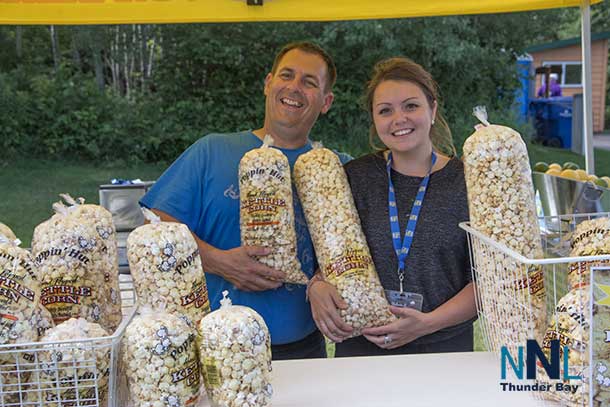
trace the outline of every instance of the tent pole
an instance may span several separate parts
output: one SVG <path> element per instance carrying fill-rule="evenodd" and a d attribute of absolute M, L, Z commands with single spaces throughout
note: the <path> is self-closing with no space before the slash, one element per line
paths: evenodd
<path fill-rule="evenodd" d="M 585 160 L 586 170 L 588 174 L 595 174 L 594 162 L 593 141 L 592 93 L 591 53 L 591 31 L 590 0 L 583 0 L 580 7 L 581 11 L 581 38 L 582 60 L 583 101 L 583 144 L 585 155 Z"/>

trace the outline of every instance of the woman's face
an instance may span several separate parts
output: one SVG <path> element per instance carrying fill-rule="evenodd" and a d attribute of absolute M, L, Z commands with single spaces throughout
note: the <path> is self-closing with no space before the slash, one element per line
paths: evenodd
<path fill-rule="evenodd" d="M 430 131 L 436 112 L 436 102 L 431 106 L 422 90 L 416 84 L 406 81 L 388 80 L 380 83 L 374 91 L 372 110 L 375 127 L 380 140 L 393 152 L 407 152 L 427 149 L 432 147 L 430 136 Z"/>

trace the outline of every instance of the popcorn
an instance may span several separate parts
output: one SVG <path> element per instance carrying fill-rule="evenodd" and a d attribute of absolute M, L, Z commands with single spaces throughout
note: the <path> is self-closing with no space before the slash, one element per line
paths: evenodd
<path fill-rule="evenodd" d="M 250 308 L 242 306 L 233 306 L 227 297 L 228 292 L 224 290 L 220 308 L 202 319 L 199 325 L 199 332 L 201 336 L 200 353 L 205 388 L 213 406 L 232 407 L 260 407 L 269 405 L 273 391 L 271 384 L 271 349 L 269 332 L 263 318 Z"/>
<path fill-rule="evenodd" d="M 583 221 L 576 228 L 572 235 L 570 256 L 574 257 L 610 254 L 610 218 L 605 217 L 601 218 Z M 588 285 L 590 280 L 590 271 L 591 267 L 600 266 L 606 266 L 610 265 L 610 260 L 600 260 L 596 261 L 585 261 L 570 264 L 568 272 L 568 283 L 570 289 Z"/>
<path fill-rule="evenodd" d="M 578 379 L 562 380 L 563 384 L 578 385 L 578 391 L 574 394 L 557 391 L 551 391 L 547 396 L 553 399 L 578 405 L 589 406 L 589 350 L 590 322 L 590 291 L 588 287 L 583 287 L 572 290 L 559 300 L 542 344 L 543 349 L 548 358 L 550 354 L 551 340 L 559 340 L 560 346 L 560 360 L 564 361 L 564 346 L 569 347 L 568 362 L 570 376 L 581 376 L 582 380 Z M 596 351 L 606 359 L 610 356 L 606 344 L 602 341 L 596 341 Z M 541 380 L 546 383 L 550 380 L 543 369 L 539 369 Z M 596 312 L 597 305 L 594 305 L 594 312 Z"/>
<path fill-rule="evenodd" d="M 77 397 L 82 406 L 95 404 L 95 400 L 103 400 L 107 395 L 108 378 L 110 371 L 110 347 L 100 345 L 94 341 L 82 342 L 54 343 L 60 341 L 104 337 L 109 335 L 99 324 L 89 322 L 82 318 L 72 318 L 47 331 L 40 342 L 51 342 L 38 352 L 38 369 L 34 374 L 33 380 L 41 385 L 41 391 L 31 391 L 28 395 L 28 401 L 35 402 L 39 395 L 45 407 L 56 407 L 72 405 L 76 405 Z M 61 383 L 64 388 L 58 391 L 57 383 Z"/>
<path fill-rule="evenodd" d="M 609 265 L 607 260 L 583 261 L 570 264 L 568 271 L 568 286 L 570 290 L 557 304 L 556 313 L 553 317 L 546 334 L 544 343 L 547 353 L 552 339 L 560 340 L 561 354 L 563 359 L 563 346 L 568 346 L 570 350 L 568 360 L 570 376 L 580 375 L 583 380 L 564 380 L 565 384 L 582 384 L 576 394 L 565 394 L 561 392 L 552 392 L 548 397 L 561 402 L 576 405 L 589 405 L 590 390 L 589 385 L 589 374 L 590 318 L 590 275 L 591 267 Z M 610 254 L 610 218 L 603 217 L 584 221 L 577 225 L 571 237 L 571 257 L 589 256 Z M 594 303 L 592 311 L 598 325 L 593 334 L 593 354 L 600 360 L 610 360 L 610 349 L 607 345 L 605 328 L 610 326 L 610 322 L 605 306 L 600 311 L 600 305 Z M 610 381 L 606 376 L 607 365 L 598 361 L 597 370 L 593 369 L 593 380 L 598 381 L 591 395 L 595 405 L 602 405 L 601 400 L 608 400 Z M 543 374 L 544 380 L 550 380 Z"/>
<path fill-rule="evenodd" d="M 526 146 L 518 133 L 507 127 L 488 124 L 485 117 L 477 116 L 488 125 L 479 127 L 466 141 L 463 148 L 465 172 L 470 214 L 470 222 L 473 228 L 522 255 L 529 258 L 542 258 L 543 254 L 534 201 L 534 192 Z M 524 332 L 533 331 L 536 338 L 541 339 L 545 331 L 546 316 L 544 278 L 542 268 L 538 266 L 531 266 L 518 279 L 514 277 L 519 267 L 515 262 L 501 256 L 488 253 L 478 255 L 479 264 L 477 284 L 481 283 L 493 292 L 499 288 L 505 291 L 496 297 L 486 299 L 489 303 L 487 309 L 498 309 L 498 320 L 493 322 L 498 323 L 503 331 Z M 529 304 L 530 308 L 524 311 L 517 304 Z"/>
<path fill-rule="evenodd" d="M 140 406 L 184 407 L 196 405 L 199 399 L 200 375 L 199 355 L 196 340 L 196 330 L 184 319 L 162 311 L 153 313 L 152 309 L 144 307 L 139 315 L 135 316 L 126 329 L 122 342 L 122 361 L 129 388 L 129 400 L 133 405 Z"/>
<path fill-rule="evenodd" d="M 0 222 L 0 236 L 3 236 L 7 239 L 11 241 L 13 241 L 17 239 L 15 235 L 11 229 L 6 225 L 5 224 Z"/>
<path fill-rule="evenodd" d="M 97 205 L 83 204 L 84 199 L 80 198 L 78 204 L 73 198 L 68 195 L 63 194 L 61 195 L 71 206 L 68 208 L 72 216 L 79 218 L 86 222 L 92 222 L 94 225 L 102 246 L 101 253 L 102 261 L 107 267 L 104 271 L 104 279 L 106 283 L 101 287 L 107 291 L 104 295 L 107 300 L 104 304 L 104 309 L 101 310 L 102 314 L 106 315 L 109 324 L 109 330 L 114 331 L 122 321 L 120 290 L 119 286 L 118 249 L 116 231 L 111 213 L 101 206 Z"/>
<path fill-rule="evenodd" d="M 355 206 L 346 175 L 336 154 L 326 148 L 316 148 L 299 157 L 294 167 L 294 176 L 297 189 L 304 211 L 318 260 L 325 279 L 336 287 L 339 293 L 349 306 L 346 310 L 341 310 L 341 315 L 345 322 L 354 328 L 353 336 L 359 336 L 362 328 L 385 325 L 396 319 L 391 313 L 371 257 Z"/>
<path fill-rule="evenodd" d="M 12 243 L 0 243 L 0 345 L 11 343 L 18 343 L 35 341 L 38 336 L 35 329 L 30 325 L 30 320 L 40 301 L 40 286 L 36 274 L 36 270 L 31 256 L 28 251 L 20 248 Z"/>
<path fill-rule="evenodd" d="M 0 242 L 0 345 L 16 344 L 34 342 L 38 339 L 37 331 L 32 321 L 32 316 L 37 308 L 40 298 L 40 288 L 31 256 L 27 251 L 18 247 L 14 239 L 8 240 L 4 230 Z M 21 352 L 11 352 L 11 348 L 4 347 L 0 352 L 0 381 L 2 385 L 3 401 L 10 403 L 19 403 L 19 394 L 22 389 L 18 383 L 26 383 L 30 375 L 28 370 L 18 366 L 28 365 L 30 355 Z"/>
<path fill-rule="evenodd" d="M 603 406 L 603 403 L 610 399 L 610 373 L 608 368 L 610 365 L 609 361 L 598 361 L 594 368 L 593 375 L 593 379 L 596 383 L 597 388 L 598 390 L 596 394 L 593 399 L 594 401 L 593 406 Z"/>
<path fill-rule="evenodd" d="M 283 153 L 279 150 L 268 147 L 273 143 L 273 139 L 267 135 L 261 148 L 248 151 L 241 160 L 239 166 L 240 198 L 240 227 L 242 244 L 250 246 L 254 245 L 274 248 L 273 253 L 263 256 L 257 256 L 257 260 L 270 267 L 286 273 L 285 282 L 299 284 L 307 284 L 308 279 L 301 269 L 301 265 L 297 257 L 297 243 L 293 207 L 292 189 L 289 162 Z"/>
<path fill-rule="evenodd" d="M 108 278 L 108 274 L 118 274 L 118 268 L 108 254 L 109 249 L 98 230 L 103 224 L 100 219 L 92 216 L 86 217 L 60 204 L 54 204 L 56 214 L 35 228 L 32 243 L 32 251 L 41 286 L 41 303 L 52 313 L 55 323 L 60 323 L 74 317 L 80 317 L 99 324 L 109 331 L 114 331 L 120 321 L 120 309 L 115 311 L 116 306 L 110 293 L 114 283 Z"/>
<path fill-rule="evenodd" d="M 127 241 L 127 251 L 130 269 L 133 278 L 139 305 L 149 305 L 154 308 L 161 306 L 165 307 L 166 312 L 171 313 L 177 312 L 186 316 L 194 324 L 198 323 L 200 319 L 210 311 L 206 282 L 202 267 L 197 243 L 186 225 L 174 222 L 162 222 L 158 221 L 138 227 L 129 234 Z"/>
<path fill-rule="evenodd" d="M 36 330 L 38 338 L 40 338 L 44 336 L 48 330 L 55 327 L 52 315 L 44 306 L 38 304 L 36 308 L 32 314 L 30 319 L 32 327 L 34 327 Z"/>

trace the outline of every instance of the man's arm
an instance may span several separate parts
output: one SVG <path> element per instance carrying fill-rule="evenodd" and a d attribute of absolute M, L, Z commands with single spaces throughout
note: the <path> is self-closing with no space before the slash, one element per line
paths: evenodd
<path fill-rule="evenodd" d="M 218 275 L 231 283 L 238 289 L 245 291 L 260 291 L 278 288 L 285 277 L 285 273 L 271 268 L 257 261 L 253 256 L 263 256 L 271 253 L 272 249 L 259 246 L 242 246 L 228 250 L 223 250 L 216 248 L 200 239 L 196 234 L 190 231 L 198 244 L 204 272 Z M 183 223 L 177 219 L 162 211 L 155 209 L 150 209 L 164 221 Z"/>

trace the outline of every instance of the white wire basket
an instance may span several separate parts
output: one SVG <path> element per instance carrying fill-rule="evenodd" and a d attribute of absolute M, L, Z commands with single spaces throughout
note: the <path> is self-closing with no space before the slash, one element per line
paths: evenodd
<path fill-rule="evenodd" d="M 571 236 L 578 224 L 583 221 L 610 215 L 610 213 L 598 213 L 552 216 L 539 219 L 542 241 L 545 257 L 540 259 L 527 258 L 472 228 L 467 221 L 459 225 L 467 232 L 473 278 L 476 283 L 476 298 L 479 321 L 485 346 L 488 350 L 497 354 L 500 363 L 502 348 L 512 355 L 518 355 L 519 346 L 524 348 L 528 339 L 536 339 L 542 347 L 551 339 L 559 339 L 562 347 L 569 346 L 570 362 L 574 354 L 581 363 L 569 366 L 582 376 L 582 384 L 574 396 L 565 396 L 550 392 L 531 391 L 534 397 L 540 400 L 540 404 L 575 406 L 610 406 L 610 399 L 600 399 L 599 387 L 594 391 L 591 358 L 590 334 L 596 329 L 590 326 L 593 305 L 589 298 L 593 295 L 590 280 L 579 274 L 581 279 L 576 286 L 572 280 L 572 288 L 577 287 L 571 292 L 567 277 L 569 268 L 610 265 L 610 254 L 590 256 L 569 257 Z M 531 278 L 532 272 L 542 268 L 545 291 L 542 308 L 533 306 L 537 282 Z M 563 337 L 559 325 L 565 323 L 567 310 L 582 315 L 568 338 Z M 564 305 L 568 297 L 575 302 L 566 310 Z M 547 327 L 543 335 L 537 330 L 537 326 Z M 536 381 L 523 381 L 532 384 Z"/>
<path fill-rule="evenodd" d="M 5 345 L 0 345 L 0 358 L 3 362 L 0 366 L 0 407 L 33 406 L 40 407 L 120 407 L 118 392 L 118 371 L 120 344 L 126 327 L 135 314 L 135 293 L 130 275 L 120 275 L 120 284 L 123 316 L 123 320 L 112 336 L 105 337 L 53 342 L 41 342 Z"/>

